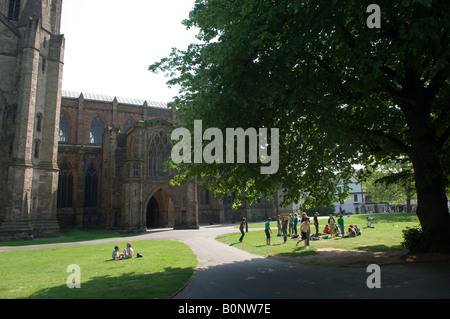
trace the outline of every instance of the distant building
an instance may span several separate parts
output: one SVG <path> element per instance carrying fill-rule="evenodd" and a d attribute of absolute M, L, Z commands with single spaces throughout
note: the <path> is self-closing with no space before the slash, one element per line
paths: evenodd
<path fill-rule="evenodd" d="M 363 184 L 359 182 L 355 177 L 352 177 L 349 185 L 349 198 L 342 202 L 335 203 L 335 214 L 341 213 L 345 214 L 346 213 L 356 214 L 363 213 L 368 213 L 372 212 L 377 213 L 387 211 L 389 211 L 389 207 L 388 203 L 376 203 L 372 202 L 372 196 L 365 191 Z M 341 183 L 337 186 L 343 188 L 343 184 Z"/>

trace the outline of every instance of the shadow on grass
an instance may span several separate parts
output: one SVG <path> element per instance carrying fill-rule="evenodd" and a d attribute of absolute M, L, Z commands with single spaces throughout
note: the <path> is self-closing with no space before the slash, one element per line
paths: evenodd
<path fill-rule="evenodd" d="M 47 244 L 66 243 L 106 239 L 119 238 L 117 239 L 140 235 L 142 233 L 121 233 L 117 231 L 106 230 L 96 229 L 88 229 L 84 230 L 80 229 L 71 229 L 69 230 L 61 230 L 61 237 L 51 238 L 40 238 L 31 240 L 21 241 L 0 242 L 0 247 L 8 247 L 40 245 Z"/>
<path fill-rule="evenodd" d="M 150 272 L 146 272 L 138 274 L 134 273 L 125 273 L 118 276 L 103 276 L 93 277 L 86 280 L 83 279 L 83 272 L 81 272 L 81 283 L 80 288 L 69 288 L 66 283 L 58 286 L 42 289 L 29 296 L 30 299 L 166 299 L 183 287 L 190 279 L 194 271 L 194 267 L 182 268 L 174 268 L 168 267 L 164 271 L 154 273 Z"/>
<path fill-rule="evenodd" d="M 390 245 L 390 246 L 382 244 L 377 244 L 379 245 L 366 245 L 357 247 L 357 250 L 363 251 L 378 252 L 393 251 L 406 250 L 406 248 L 404 246 L 400 245 Z"/>

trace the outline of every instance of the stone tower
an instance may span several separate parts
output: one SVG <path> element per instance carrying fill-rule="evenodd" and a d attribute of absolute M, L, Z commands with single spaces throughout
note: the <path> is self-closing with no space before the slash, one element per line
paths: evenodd
<path fill-rule="evenodd" d="M 64 36 L 59 34 L 60 27 L 62 0 L 0 0 L 0 240 L 29 239 L 35 237 L 52 237 L 59 234 L 59 227 L 56 217 L 56 203 L 58 183 L 58 170 L 57 159 L 64 47 Z"/>

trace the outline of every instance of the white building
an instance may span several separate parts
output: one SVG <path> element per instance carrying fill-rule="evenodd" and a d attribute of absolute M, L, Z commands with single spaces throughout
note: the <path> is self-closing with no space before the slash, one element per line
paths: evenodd
<path fill-rule="evenodd" d="M 388 211 L 389 207 L 388 203 L 373 203 L 370 195 L 364 190 L 364 186 L 362 183 L 358 182 L 356 178 L 352 177 L 349 186 L 349 196 L 344 202 L 335 202 L 335 214 L 342 213 L 344 214 L 353 213 L 359 214 L 357 213 L 381 212 Z M 341 183 L 337 185 L 343 189 L 343 184 Z M 336 198 L 338 195 L 336 193 Z"/>

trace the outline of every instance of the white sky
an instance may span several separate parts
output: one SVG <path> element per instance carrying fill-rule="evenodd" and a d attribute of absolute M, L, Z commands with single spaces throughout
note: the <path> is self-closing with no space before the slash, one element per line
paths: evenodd
<path fill-rule="evenodd" d="M 63 86 L 63 90 L 109 95 L 113 96 L 143 99 L 164 102 L 169 102 L 178 92 L 178 88 L 169 89 L 165 83 L 169 80 L 161 74 L 155 74 L 148 71 L 148 66 L 169 55 L 172 47 L 186 49 L 189 43 L 198 42 L 195 36 L 197 30 L 187 30 L 181 23 L 188 15 L 194 5 L 194 0 L 63 0 L 61 32 L 65 37 L 65 48 Z"/>

